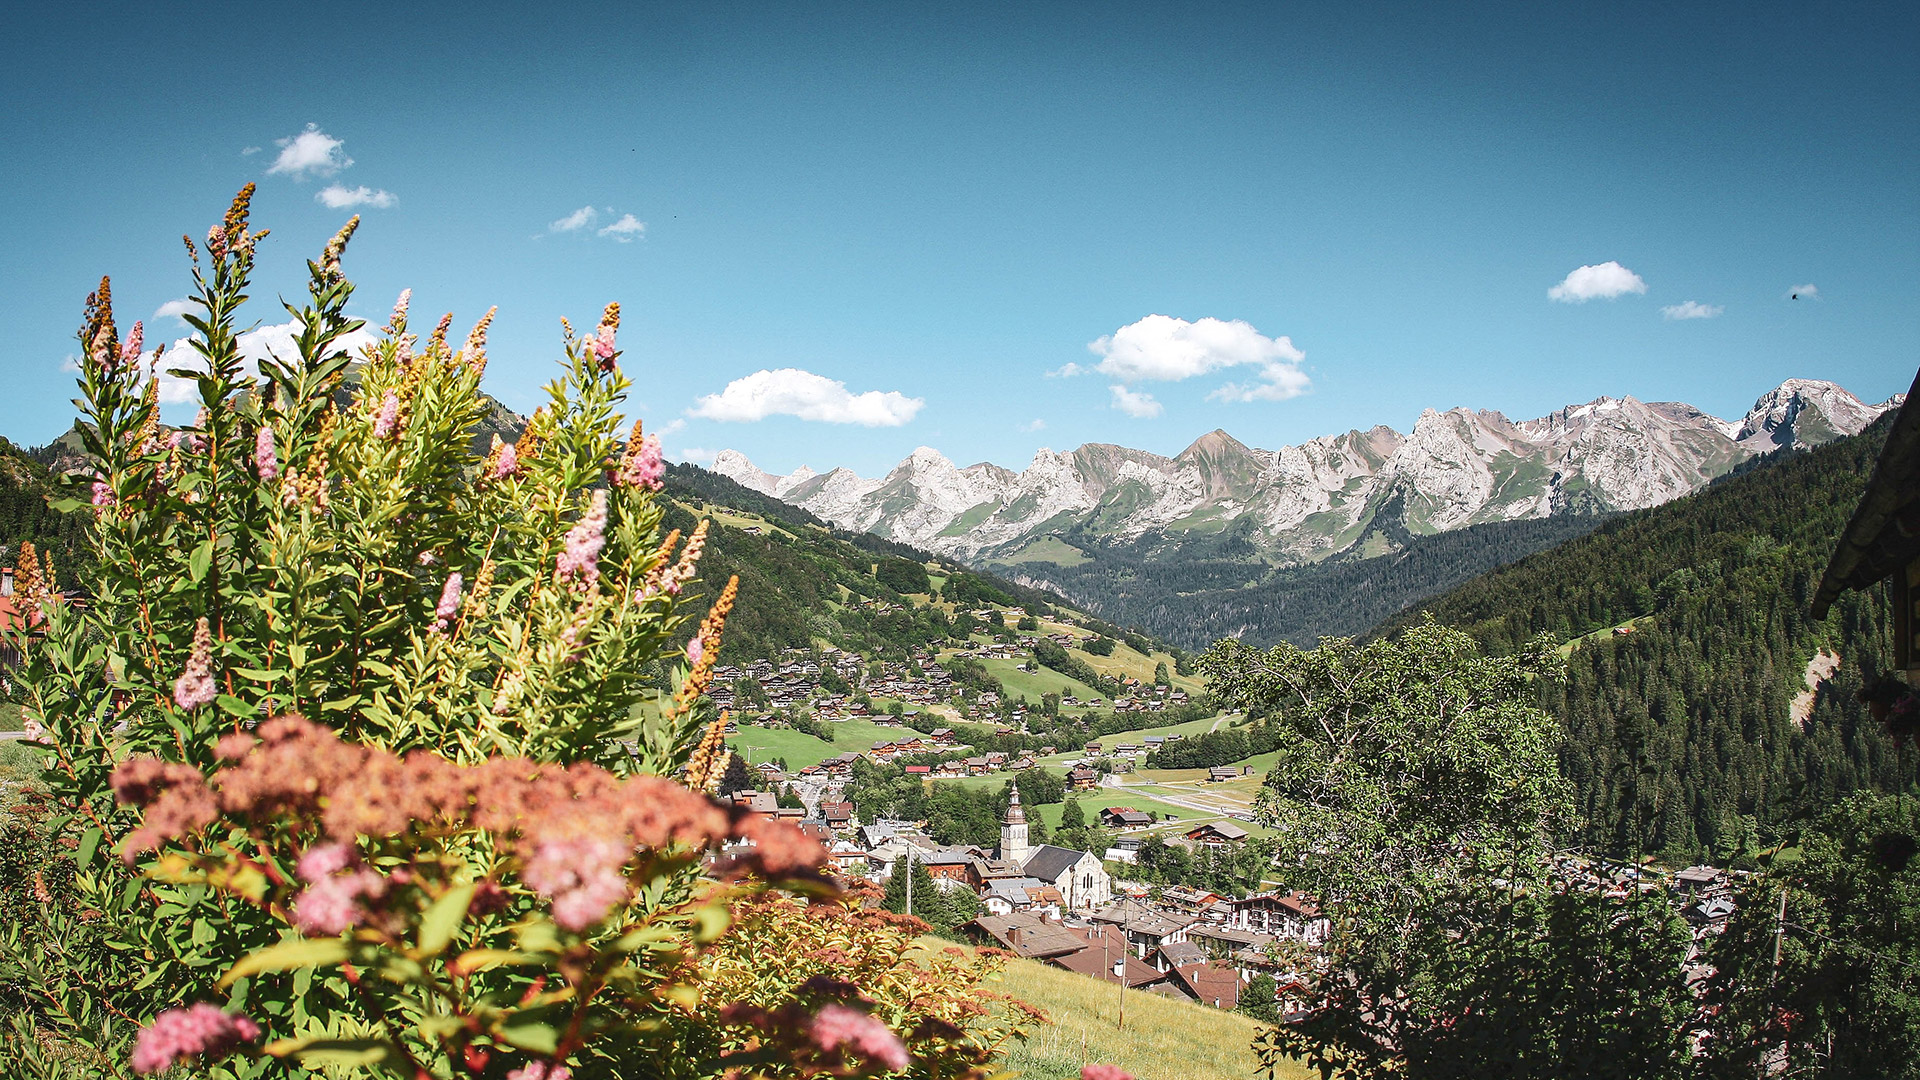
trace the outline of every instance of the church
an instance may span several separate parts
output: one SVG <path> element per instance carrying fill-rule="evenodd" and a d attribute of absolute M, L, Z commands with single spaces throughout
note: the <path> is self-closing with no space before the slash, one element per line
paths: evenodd
<path fill-rule="evenodd" d="M 997 857 L 999 861 L 1021 868 L 1025 876 L 1057 887 L 1068 910 L 1086 910 L 1107 904 L 1112 898 L 1112 881 L 1099 858 L 1089 853 L 1050 845 L 1030 846 L 1028 839 L 1028 823 L 1015 786 L 1002 827 Z"/>

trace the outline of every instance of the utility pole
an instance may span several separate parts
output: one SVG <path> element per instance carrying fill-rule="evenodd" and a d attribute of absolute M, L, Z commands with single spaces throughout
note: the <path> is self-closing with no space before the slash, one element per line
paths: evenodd
<path fill-rule="evenodd" d="M 1126 953 L 1123 951 L 1119 960 L 1114 966 L 1113 970 L 1119 983 L 1119 1012 L 1117 1030 L 1124 1030 L 1124 1011 L 1126 980 Z"/>
<path fill-rule="evenodd" d="M 906 879 L 906 914 L 911 916 L 913 912 L 913 898 L 912 889 L 913 885 L 912 868 L 914 846 L 910 843 L 906 843 L 906 861 L 905 865 Z"/>
<path fill-rule="evenodd" d="M 1788 896 L 1788 889 L 1783 886 L 1781 893 L 1779 910 L 1777 918 L 1776 937 L 1773 953 L 1773 970 L 1770 980 L 1770 987 L 1777 980 L 1782 958 L 1782 952 Z"/>

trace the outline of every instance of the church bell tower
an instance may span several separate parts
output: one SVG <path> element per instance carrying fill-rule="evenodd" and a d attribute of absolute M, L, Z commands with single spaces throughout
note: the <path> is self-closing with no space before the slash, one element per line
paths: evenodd
<path fill-rule="evenodd" d="M 999 858 L 1022 867 L 1033 853 L 1028 840 L 1028 824 L 1020 800 L 1017 786 L 1015 785 L 1000 835 Z"/>

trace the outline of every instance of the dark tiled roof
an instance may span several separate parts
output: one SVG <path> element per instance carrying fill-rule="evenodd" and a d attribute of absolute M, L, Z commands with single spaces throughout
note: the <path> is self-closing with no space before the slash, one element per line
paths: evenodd
<path fill-rule="evenodd" d="M 1062 848 L 1051 845 L 1044 845 L 1036 849 L 1026 862 L 1024 868 L 1027 874 L 1050 883 L 1057 882 L 1060 876 L 1086 856 L 1084 852 Z"/>

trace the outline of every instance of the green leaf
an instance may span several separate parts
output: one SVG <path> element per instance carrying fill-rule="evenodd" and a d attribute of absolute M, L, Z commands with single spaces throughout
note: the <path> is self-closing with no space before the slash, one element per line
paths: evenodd
<path fill-rule="evenodd" d="M 313 939 L 295 938 L 248 955 L 235 963 L 219 981 L 223 987 L 244 976 L 262 972 L 332 965 L 344 961 L 348 955 L 347 943 L 342 939 Z"/>
<path fill-rule="evenodd" d="M 269 1044 L 263 1048 L 266 1054 L 276 1057 L 296 1056 L 302 1065 L 332 1065 L 355 1066 L 375 1064 L 385 1061 L 392 1055 L 393 1047 L 388 1041 L 381 1039 L 341 1039 L 316 1037 L 304 1039 L 282 1039 Z"/>
<path fill-rule="evenodd" d="M 257 715 L 259 711 L 257 707 L 241 699 L 231 695 L 222 693 L 217 695 L 216 702 L 221 710 L 231 715 L 243 717 L 251 717 Z"/>
<path fill-rule="evenodd" d="M 203 580 L 210 568 L 214 552 L 214 547 L 212 539 L 206 539 L 194 549 L 189 560 L 189 571 L 191 579 L 196 584 Z"/>
<path fill-rule="evenodd" d="M 102 839 L 102 830 L 97 827 L 91 827 L 84 832 L 80 840 L 76 855 L 76 864 L 83 867 L 89 864 L 92 860 Z"/>
<path fill-rule="evenodd" d="M 477 886 L 474 882 L 454 887 L 432 904 L 423 915 L 418 940 L 418 954 L 424 957 L 437 956 L 446 949 L 467 912 Z"/>
<path fill-rule="evenodd" d="M 496 1029 L 495 1034 L 499 1040 L 517 1048 L 540 1054 L 553 1054 L 558 1048 L 558 1030 L 553 1026 L 545 1023 L 509 1021 Z"/>

